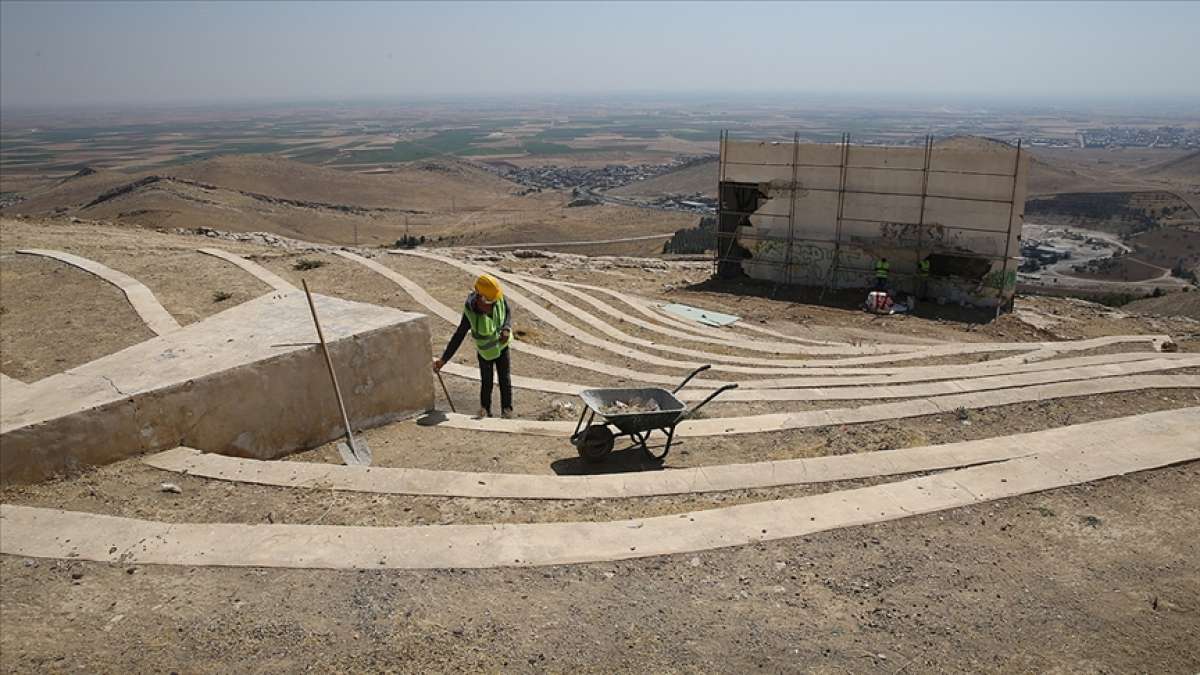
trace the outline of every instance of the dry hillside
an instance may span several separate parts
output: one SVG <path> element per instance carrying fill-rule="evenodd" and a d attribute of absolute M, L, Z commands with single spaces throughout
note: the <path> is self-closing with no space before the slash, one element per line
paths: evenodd
<path fill-rule="evenodd" d="M 430 160 L 399 166 L 388 173 L 358 173 L 318 166 L 275 156 L 244 155 L 221 157 L 181 166 L 166 173 L 173 176 L 248 192 L 265 194 L 288 199 L 367 207 L 387 207 L 411 210 L 437 210 L 450 207 L 452 199 L 464 206 L 485 204 L 516 189 L 515 185 L 468 163 L 447 159 Z"/>
<path fill-rule="evenodd" d="M 76 175 L 22 191 L 23 200 L 3 210 L 5 214 L 60 215 L 168 229 L 212 228 L 238 232 L 263 231 L 320 243 L 390 245 L 405 234 L 466 244 L 504 244 L 616 239 L 671 232 L 695 223 L 694 216 L 611 205 L 569 208 L 570 193 L 549 191 L 530 195 L 514 194 L 520 187 L 467 162 L 446 159 L 428 160 L 400 166 L 387 173 L 364 174 L 321 167 L 273 156 L 220 157 L 145 174 L 85 170 Z M 661 240 L 602 247 L 593 252 L 653 254 L 661 250 Z"/>
<path fill-rule="evenodd" d="M 1136 175 L 1149 180 L 1165 181 L 1183 188 L 1192 193 L 1200 192 L 1200 150 L 1188 154 L 1140 169 Z"/>
<path fill-rule="evenodd" d="M 1200 292 L 1192 291 L 1188 292 L 1172 293 L 1157 297 L 1151 297 L 1133 301 L 1121 306 L 1121 310 L 1137 314 L 1164 316 L 1188 317 L 1200 321 Z"/>
<path fill-rule="evenodd" d="M 634 183 L 611 191 L 614 195 L 634 197 L 656 197 L 669 194 L 692 195 L 699 193 L 715 198 L 718 179 L 719 162 L 714 159 L 663 174 L 647 180 Z"/>

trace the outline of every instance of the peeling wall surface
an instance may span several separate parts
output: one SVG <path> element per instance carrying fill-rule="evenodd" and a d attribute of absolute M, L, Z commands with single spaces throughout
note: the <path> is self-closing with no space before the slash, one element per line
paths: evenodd
<path fill-rule="evenodd" d="M 726 240 L 718 246 L 718 264 L 736 257 L 743 272 L 755 279 L 838 288 L 860 288 L 872 284 L 874 261 L 885 256 L 890 263 L 892 287 L 907 292 L 915 291 L 917 260 L 933 255 L 928 296 L 990 307 L 1013 296 L 1028 174 L 1028 155 L 1005 145 L 969 150 L 928 147 L 892 147 L 737 141 L 726 139 L 722 141 L 720 173 L 722 192 L 720 228 Z M 741 212 L 732 192 L 753 186 L 758 190 L 757 207 L 752 213 Z"/>
<path fill-rule="evenodd" d="M 182 444 L 212 452 L 266 460 L 331 441 L 345 432 L 304 292 L 292 291 L 264 296 L 87 364 L 29 385 L 15 396 L 6 391 L 0 402 L 0 484 L 25 483 Z M 425 316 L 389 308 L 314 295 L 351 422 L 356 429 L 375 426 L 433 408 L 430 337 Z"/>

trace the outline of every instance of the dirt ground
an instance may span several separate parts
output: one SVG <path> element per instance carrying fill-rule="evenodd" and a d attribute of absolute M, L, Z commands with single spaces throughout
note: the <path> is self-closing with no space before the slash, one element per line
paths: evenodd
<path fill-rule="evenodd" d="M 93 360 L 153 337 L 119 289 L 91 274 L 55 260 L 5 251 L 0 263 L 0 372 L 21 381 L 32 382 Z M 48 334 L 56 335 L 54 340 L 46 340 Z"/>
<path fill-rule="evenodd" d="M 0 556 L 0 672 L 360 672 L 636 672 L 781 671 L 850 672 L 1198 672 L 1200 657 L 1200 461 L 1180 466 L 905 520 L 752 546 L 620 562 L 523 569 L 352 572 L 124 565 Z M 211 245 L 249 257 L 296 284 L 305 279 L 315 292 L 425 313 L 402 289 L 371 270 L 322 250 L 265 246 L 99 223 L 5 219 L 0 224 L 0 333 L 4 374 L 30 382 L 150 337 L 116 288 L 61 263 L 13 254 L 18 247 L 60 248 L 103 262 L 144 282 L 181 323 L 189 323 L 268 291 L 249 274 L 194 249 Z M 815 494 L 906 478 L 902 476 L 839 483 L 633 499 L 543 501 L 413 497 L 236 484 L 152 469 L 135 458 L 41 484 L 0 490 L 0 502 L 177 522 L 281 523 L 372 526 L 608 520 L 677 513 Z M 362 432 L 379 466 L 550 474 L 655 470 L 875 451 L 1006 435 L 1200 404 L 1197 390 L 1171 389 L 1041 401 L 883 422 L 725 437 L 680 439 L 662 465 L 633 450 L 617 452 L 601 465 L 584 464 L 566 439 L 464 431 L 406 421 Z M 994 319 L 953 308 L 926 308 L 913 316 L 873 317 L 860 312 L 849 294 L 814 303 L 804 293 L 757 286 L 711 284 L 705 265 L 500 256 L 497 266 L 738 314 L 754 324 L 799 337 L 872 343 L 1060 340 L 1137 333 L 1169 333 L 1182 351 L 1200 351 L 1200 324 L 1184 318 L 1145 317 L 1065 298 L 1019 297 L 1020 314 Z M 517 326 L 527 343 L 645 372 L 682 376 L 680 368 L 649 366 L 615 352 L 585 348 L 518 306 Z M 439 262 L 367 251 L 456 309 L 468 291 L 469 274 Z M 515 352 L 516 374 L 600 386 L 620 386 L 624 380 Z M 869 405 L 882 401 L 718 402 L 700 413 L 708 417 Z M 517 389 L 517 411 L 528 419 L 575 419 L 579 399 Z M 456 404 L 473 412 L 478 383 L 449 375 L 445 381 Z M 983 354 L 899 362 L 905 365 L 977 363 L 1008 354 Z M 338 454 L 329 444 L 287 459 L 335 464 Z M 439 353 L 454 326 L 431 315 L 432 348 Z M 716 354 L 730 349 L 681 338 L 676 344 Z M 1120 345 L 1072 355 L 1143 351 L 1145 345 Z M 662 336 L 622 322 L 629 335 L 661 341 Z M 719 334 L 764 338 L 741 326 Z M 556 307 L 553 312 L 581 330 L 586 325 Z M 474 368 L 468 344 L 454 360 Z M 182 488 L 178 495 L 160 490 L 166 480 Z M 713 372 L 723 380 L 750 376 Z"/>
<path fill-rule="evenodd" d="M 904 520 L 758 545 L 632 561 L 525 569 L 434 571 L 334 571 L 136 566 L 1 557 L 0 664 L 6 672 L 108 671 L 117 663 L 125 670 L 191 672 L 395 671 L 615 672 L 780 671 L 841 672 L 1128 672 L 1193 673 L 1200 669 L 1200 517 L 1200 464 L 1193 464 Z"/>

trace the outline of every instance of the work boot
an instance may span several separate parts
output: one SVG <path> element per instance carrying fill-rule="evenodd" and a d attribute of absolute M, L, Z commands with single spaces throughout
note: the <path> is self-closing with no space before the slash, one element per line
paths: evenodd
<path fill-rule="evenodd" d="M 480 407 L 477 417 L 482 419 L 489 417 L 489 411 L 485 408 Z"/>
<path fill-rule="evenodd" d="M 504 419 L 510 419 L 514 418 L 514 413 L 513 408 L 509 407 L 510 408 L 503 408 L 501 417 Z"/>

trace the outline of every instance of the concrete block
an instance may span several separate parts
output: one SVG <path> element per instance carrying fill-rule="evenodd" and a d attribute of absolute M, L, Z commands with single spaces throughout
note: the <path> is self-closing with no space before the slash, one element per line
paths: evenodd
<path fill-rule="evenodd" d="M 184 444 L 211 452 L 266 460 L 325 443 L 344 433 L 332 387 L 304 296 L 296 291 L 263 296 L 183 328 L 33 384 L 23 396 L 0 401 L 0 484 L 36 482 L 54 475 Z M 315 300 L 354 428 L 373 427 L 433 408 L 430 335 L 425 316 L 317 295 Z"/>

